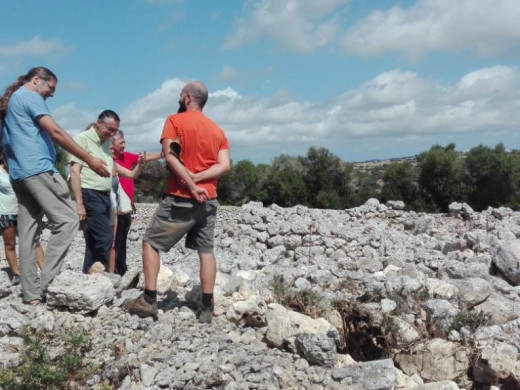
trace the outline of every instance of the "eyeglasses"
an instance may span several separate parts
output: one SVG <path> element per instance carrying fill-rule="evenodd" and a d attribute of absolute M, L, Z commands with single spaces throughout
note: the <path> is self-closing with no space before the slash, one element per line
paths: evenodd
<path fill-rule="evenodd" d="M 101 122 L 106 128 L 109 132 L 114 133 L 118 131 L 119 130 L 121 129 L 110 127 L 104 122 L 102 120 Z"/>
<path fill-rule="evenodd" d="M 54 85 L 48 84 L 50 83 L 46 80 L 42 80 L 45 82 L 43 83 L 46 83 L 52 93 L 54 93 L 56 89 L 56 85 Z"/>

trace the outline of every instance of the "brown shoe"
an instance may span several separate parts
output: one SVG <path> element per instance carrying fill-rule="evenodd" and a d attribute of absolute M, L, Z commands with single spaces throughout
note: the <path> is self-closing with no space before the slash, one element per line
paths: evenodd
<path fill-rule="evenodd" d="M 212 322 L 212 318 L 214 314 L 213 312 L 214 308 L 213 306 L 209 308 L 206 308 L 201 306 L 198 311 L 197 314 L 198 322 L 201 323 L 208 323 L 208 324 Z"/>
<path fill-rule="evenodd" d="M 97 261 L 91 267 L 88 272 L 88 274 L 101 274 L 105 271 L 105 267 L 101 262 Z"/>
<path fill-rule="evenodd" d="M 137 315 L 142 318 L 151 316 L 155 319 L 157 319 L 158 310 L 156 301 L 152 304 L 148 303 L 145 299 L 144 294 L 142 294 L 137 298 L 133 299 L 129 298 L 123 302 L 123 307 L 131 314 Z"/>
<path fill-rule="evenodd" d="M 212 322 L 212 318 L 214 315 L 214 301 L 212 300 L 211 306 L 207 307 L 205 307 L 202 303 L 202 298 L 200 295 L 197 304 L 198 308 L 197 309 L 197 318 L 199 323 L 206 323 L 210 324 Z"/>

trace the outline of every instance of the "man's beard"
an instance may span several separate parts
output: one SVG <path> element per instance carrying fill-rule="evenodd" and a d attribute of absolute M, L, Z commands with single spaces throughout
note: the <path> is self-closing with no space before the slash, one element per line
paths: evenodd
<path fill-rule="evenodd" d="M 180 100 L 179 103 L 179 107 L 177 113 L 182 113 L 187 111 L 187 108 L 183 100 Z"/>

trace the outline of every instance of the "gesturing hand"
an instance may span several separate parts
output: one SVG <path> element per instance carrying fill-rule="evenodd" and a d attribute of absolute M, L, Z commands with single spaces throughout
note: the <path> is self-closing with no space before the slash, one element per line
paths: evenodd
<path fill-rule="evenodd" d="M 111 175 L 107 168 L 106 167 L 106 163 L 103 159 L 93 157 L 90 162 L 87 163 L 91 169 L 95 172 L 100 176 L 105 177 L 110 177 Z"/>

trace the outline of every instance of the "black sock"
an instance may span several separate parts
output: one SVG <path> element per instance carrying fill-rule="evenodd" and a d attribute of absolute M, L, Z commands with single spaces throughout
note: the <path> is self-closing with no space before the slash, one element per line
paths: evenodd
<path fill-rule="evenodd" d="M 149 290 L 145 289 L 144 292 L 144 297 L 146 301 L 147 302 L 151 304 L 156 302 L 157 298 L 157 291 L 155 290 Z"/>
<path fill-rule="evenodd" d="M 209 308 L 213 306 L 213 293 L 202 293 L 202 305 L 207 308 Z"/>

